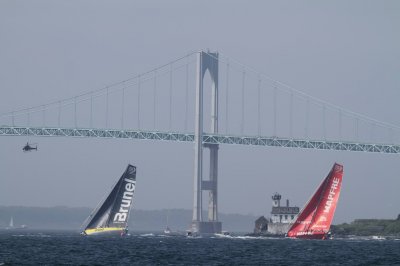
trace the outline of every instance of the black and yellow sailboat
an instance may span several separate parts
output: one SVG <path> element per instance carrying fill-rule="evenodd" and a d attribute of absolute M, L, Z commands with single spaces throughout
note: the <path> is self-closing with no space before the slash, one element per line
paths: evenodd
<path fill-rule="evenodd" d="M 133 199 L 136 183 L 136 167 L 129 164 L 127 168 L 119 179 L 108 196 L 92 213 L 88 218 L 82 234 L 85 235 L 98 235 L 111 234 L 126 235 L 128 231 L 128 221 Z"/>

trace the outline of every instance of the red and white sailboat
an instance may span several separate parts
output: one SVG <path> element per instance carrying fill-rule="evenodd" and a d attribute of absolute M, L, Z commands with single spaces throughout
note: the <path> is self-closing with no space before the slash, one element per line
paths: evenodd
<path fill-rule="evenodd" d="M 314 194 L 299 214 L 295 222 L 291 226 L 286 236 L 293 238 L 314 239 L 325 239 L 327 238 L 339 197 L 341 189 L 343 173 L 343 166 L 339 164 L 335 163 L 328 175 L 323 181 Z"/>

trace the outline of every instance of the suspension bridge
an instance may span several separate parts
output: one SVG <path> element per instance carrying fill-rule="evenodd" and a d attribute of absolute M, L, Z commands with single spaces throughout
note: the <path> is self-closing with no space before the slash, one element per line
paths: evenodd
<path fill-rule="evenodd" d="M 194 196 L 192 232 L 209 233 L 221 232 L 222 225 L 218 220 L 218 146 L 227 144 L 344 151 L 396 154 L 400 153 L 399 137 L 400 127 L 371 118 L 311 96 L 261 73 L 223 54 L 206 51 L 194 51 L 153 69 L 119 82 L 69 98 L 0 114 L 0 136 L 78 137 L 83 138 L 112 138 L 188 142 L 195 144 L 194 165 Z M 202 217 L 202 203 L 203 191 L 209 191 L 208 220 Z M 209 178 L 205 178 L 203 163 L 203 152 L 205 148 L 210 150 Z"/>

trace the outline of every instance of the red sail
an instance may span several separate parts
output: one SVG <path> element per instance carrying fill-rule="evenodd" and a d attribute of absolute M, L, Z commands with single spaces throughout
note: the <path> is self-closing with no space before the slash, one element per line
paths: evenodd
<path fill-rule="evenodd" d="M 323 181 L 314 194 L 300 213 L 295 221 L 292 225 L 287 233 L 288 237 L 298 238 L 321 239 L 325 239 L 329 231 L 339 197 L 341 188 L 343 173 L 343 166 L 339 164 L 335 163 L 329 174 Z"/>

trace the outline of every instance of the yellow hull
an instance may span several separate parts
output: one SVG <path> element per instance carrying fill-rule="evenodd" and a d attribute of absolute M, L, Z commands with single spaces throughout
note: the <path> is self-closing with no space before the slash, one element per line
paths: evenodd
<path fill-rule="evenodd" d="M 85 235 L 94 235 L 111 234 L 119 234 L 121 235 L 125 234 L 126 230 L 125 228 L 115 227 L 110 227 L 108 228 L 94 228 L 86 229 L 84 232 Z"/>

